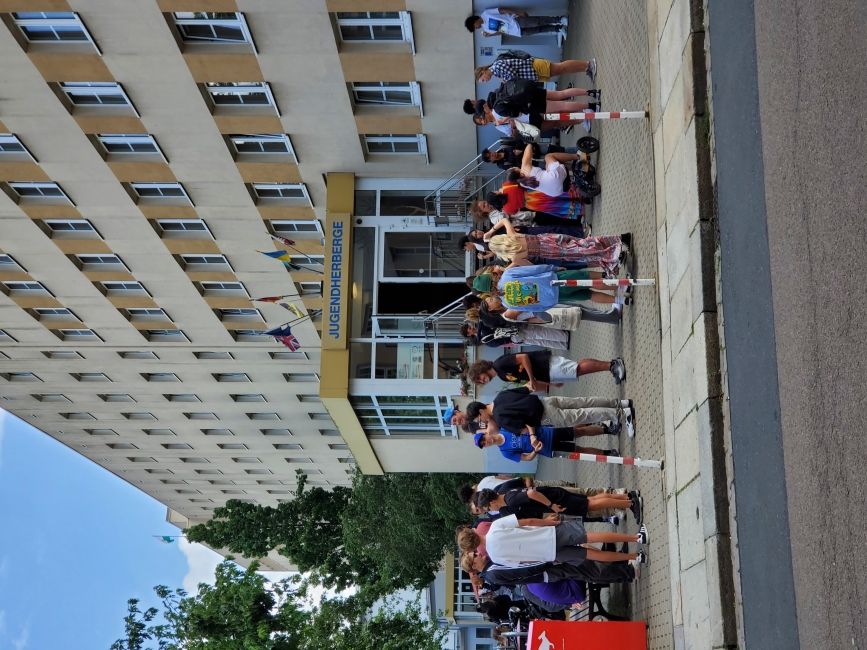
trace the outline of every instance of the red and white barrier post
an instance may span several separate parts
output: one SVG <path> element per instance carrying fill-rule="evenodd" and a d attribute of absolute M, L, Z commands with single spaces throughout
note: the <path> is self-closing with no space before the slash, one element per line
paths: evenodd
<path fill-rule="evenodd" d="M 567 458 L 571 460 L 589 462 L 624 465 L 649 468 L 662 469 L 664 465 L 663 460 L 643 459 L 635 457 L 627 457 L 600 455 L 576 452 L 572 452 L 565 456 Z"/>
<path fill-rule="evenodd" d="M 596 120 L 627 119 L 643 119 L 649 117 L 649 111 L 617 111 L 599 112 L 587 110 L 586 111 L 567 113 L 547 113 L 543 114 L 543 119 L 547 121 L 567 121 Z"/>
<path fill-rule="evenodd" d="M 585 287 L 603 289 L 615 287 L 644 286 L 651 286 L 655 285 L 655 279 L 609 278 L 600 278 L 598 279 L 557 279 L 551 281 L 552 286 L 581 287 Z"/>

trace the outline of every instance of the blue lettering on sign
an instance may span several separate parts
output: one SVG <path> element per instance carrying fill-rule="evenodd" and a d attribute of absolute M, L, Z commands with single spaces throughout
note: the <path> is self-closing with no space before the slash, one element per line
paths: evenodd
<path fill-rule="evenodd" d="M 342 293 L 342 265 L 344 224 L 340 222 L 332 223 L 331 260 L 330 276 L 331 282 L 329 301 L 328 334 L 331 339 L 338 340 L 340 336 L 340 328 Z"/>

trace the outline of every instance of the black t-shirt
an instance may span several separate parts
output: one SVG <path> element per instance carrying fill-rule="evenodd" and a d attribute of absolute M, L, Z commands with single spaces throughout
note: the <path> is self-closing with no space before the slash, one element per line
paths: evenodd
<path fill-rule="evenodd" d="M 521 490 L 525 488 L 525 481 L 521 478 L 516 478 L 507 480 L 493 488 L 496 493 L 503 494 L 515 490 Z"/>
<path fill-rule="evenodd" d="M 541 518 L 552 511 L 538 501 L 530 498 L 527 494 L 526 490 L 511 490 L 504 495 L 505 505 L 498 510 L 501 515 L 514 514 L 518 519 L 537 518 Z"/>
<path fill-rule="evenodd" d="M 500 391 L 494 400 L 493 417 L 499 427 L 518 435 L 526 425 L 536 427 L 540 426 L 543 414 L 543 404 L 537 396 L 533 395 L 525 388 Z"/>
<path fill-rule="evenodd" d="M 493 366 L 499 378 L 506 382 L 527 382 L 529 378 L 525 370 L 519 367 L 516 354 L 505 354 L 494 361 Z M 534 376 L 537 380 L 550 382 L 550 368 L 551 350 L 542 350 L 525 353 L 529 356 Z"/>

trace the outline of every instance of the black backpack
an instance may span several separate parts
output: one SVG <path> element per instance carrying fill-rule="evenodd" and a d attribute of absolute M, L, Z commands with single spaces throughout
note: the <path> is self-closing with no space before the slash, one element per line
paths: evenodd
<path fill-rule="evenodd" d="M 532 55 L 525 51 L 521 50 L 514 49 L 510 49 L 502 52 L 496 57 L 495 61 L 506 59 L 521 59 L 528 60 L 534 58 Z"/>
<path fill-rule="evenodd" d="M 536 82 L 524 79 L 512 79 L 501 84 L 499 88 L 488 95 L 487 104 L 499 115 L 505 117 L 517 117 L 522 114 L 530 112 L 530 108 L 541 86 Z"/>

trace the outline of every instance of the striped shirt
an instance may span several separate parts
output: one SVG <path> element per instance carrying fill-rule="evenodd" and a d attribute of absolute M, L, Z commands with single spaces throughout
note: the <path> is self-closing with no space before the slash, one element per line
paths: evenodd
<path fill-rule="evenodd" d="M 505 81 L 517 78 L 538 81 L 538 76 L 536 71 L 533 66 L 534 59 L 503 59 L 493 62 L 490 67 L 491 73 L 495 76 Z"/>

